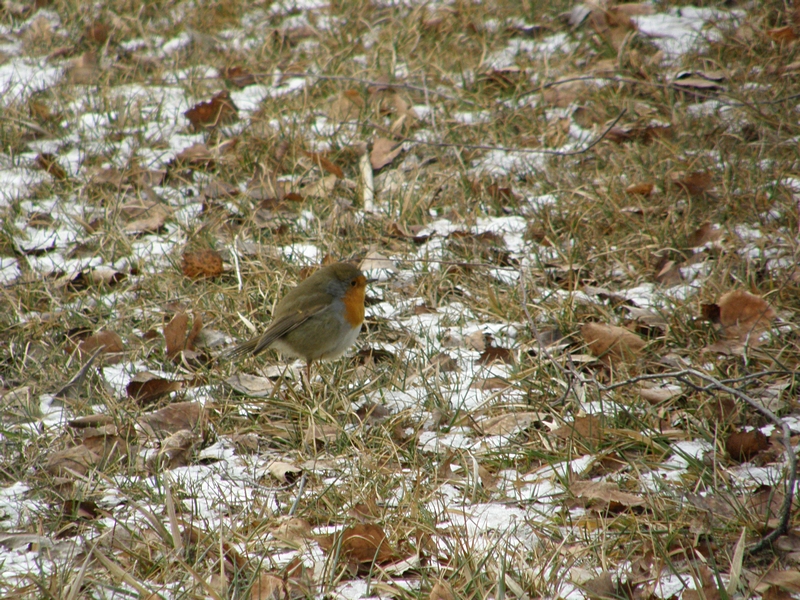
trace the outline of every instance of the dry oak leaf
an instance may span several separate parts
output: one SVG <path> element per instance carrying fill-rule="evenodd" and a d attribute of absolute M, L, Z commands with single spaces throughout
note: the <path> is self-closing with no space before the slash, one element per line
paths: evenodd
<path fill-rule="evenodd" d="M 300 476 L 303 470 L 291 464 L 281 461 L 273 461 L 267 466 L 267 470 L 272 477 L 284 483 L 293 484 Z"/>
<path fill-rule="evenodd" d="M 125 350 L 121 337 L 114 331 L 101 331 L 82 340 L 78 346 L 78 349 L 81 355 L 92 355 L 97 349 L 102 348 L 102 353 L 119 353 Z"/>
<path fill-rule="evenodd" d="M 629 185 L 625 190 L 628 194 L 645 196 L 649 196 L 653 191 L 655 187 L 653 183 L 648 182 L 646 183 L 642 183 Z"/>
<path fill-rule="evenodd" d="M 49 456 L 45 466 L 47 472 L 57 477 L 74 477 L 75 473 L 84 475 L 95 465 L 99 462 L 101 456 L 82 444 L 55 452 Z"/>
<path fill-rule="evenodd" d="M 216 251 L 212 249 L 206 249 L 193 252 L 185 252 L 182 257 L 182 263 L 181 267 L 183 274 L 187 277 L 196 279 L 203 278 L 215 278 L 219 276 L 223 273 L 223 261 L 221 255 Z"/>
<path fill-rule="evenodd" d="M 698 589 L 692 590 L 688 589 L 684 591 L 681 597 L 682 600 L 720 600 L 721 596 L 720 592 L 717 586 L 715 577 L 708 567 L 702 566 L 700 569 L 700 579 Z"/>
<path fill-rule="evenodd" d="M 235 121 L 238 117 L 238 110 L 231 99 L 230 94 L 227 90 L 223 90 L 214 95 L 210 101 L 198 103 L 192 108 L 184 112 L 184 116 L 189 120 L 195 132 L 201 131 L 205 128 L 212 128 Z"/>
<path fill-rule="evenodd" d="M 350 89 L 344 91 L 335 98 L 328 109 L 328 118 L 332 121 L 336 123 L 357 119 L 365 103 L 359 91 L 354 89 Z"/>
<path fill-rule="evenodd" d="M 766 574 L 760 581 L 756 587 L 756 591 L 763 592 L 768 588 L 772 586 L 776 586 L 793 593 L 800 593 L 800 572 L 796 570 L 790 571 L 772 571 Z"/>
<path fill-rule="evenodd" d="M 373 144 L 373 148 L 370 154 L 370 163 L 372 167 L 376 171 L 392 162 L 402 151 L 402 142 L 395 142 L 385 138 L 377 138 Z"/>
<path fill-rule="evenodd" d="M 780 43 L 787 43 L 795 41 L 797 37 L 792 26 L 786 26 L 779 28 L 771 29 L 767 31 L 767 35 L 774 41 Z"/>
<path fill-rule="evenodd" d="M 766 450 L 770 447 L 769 438 L 759 430 L 752 430 L 743 432 L 734 432 L 729 435 L 725 443 L 726 450 L 730 456 L 732 460 L 740 463 L 749 461 L 760 452 Z"/>
<path fill-rule="evenodd" d="M 188 323 L 189 317 L 185 312 L 178 312 L 163 329 L 166 346 L 166 354 L 168 358 L 172 359 L 181 351 L 185 349 L 193 349 L 188 347 L 187 340 Z"/>
<path fill-rule="evenodd" d="M 537 412 L 514 412 L 484 419 L 477 423 L 477 427 L 482 435 L 500 435 L 505 436 L 512 435 L 529 427 L 532 423 L 541 421 L 543 416 Z"/>
<path fill-rule="evenodd" d="M 342 169 L 326 157 L 319 153 L 314 152 L 302 151 L 303 155 L 310 159 L 322 169 L 335 176 L 341 179 L 344 175 Z"/>
<path fill-rule="evenodd" d="M 162 466 L 172 469 L 188 465 L 192 451 L 201 440 L 197 433 L 184 429 L 175 432 L 162 441 L 158 456 Z"/>
<path fill-rule="evenodd" d="M 721 230 L 710 222 L 705 222 L 696 230 L 689 235 L 686 245 L 689 248 L 696 248 L 704 245 L 707 243 L 716 241 L 720 238 L 722 233 Z"/>
<path fill-rule="evenodd" d="M 451 586 L 446 582 L 442 581 L 434 584 L 429 595 L 429 600 L 454 600 L 454 597 Z"/>
<path fill-rule="evenodd" d="M 736 290 L 724 294 L 718 302 L 719 310 L 719 322 L 722 328 L 723 336 L 727 339 L 742 342 L 747 342 L 751 345 L 756 345 L 760 334 L 767 330 L 777 315 L 766 301 L 760 297 L 743 290 Z"/>
<path fill-rule="evenodd" d="M 154 233 L 159 231 L 164 225 L 167 219 L 171 214 L 171 210 L 166 206 L 160 203 L 152 201 L 137 201 L 122 207 L 122 212 L 130 216 L 131 220 L 124 226 L 125 233 L 131 234 Z"/>
<path fill-rule="evenodd" d="M 699 196 L 706 192 L 711 188 L 713 181 L 711 173 L 704 171 L 698 171 L 683 175 L 679 175 L 673 176 L 672 181 L 673 186 L 677 187 L 692 196 Z"/>
<path fill-rule="evenodd" d="M 165 379 L 147 371 L 142 371 L 134 375 L 126 387 L 127 395 L 141 405 L 147 405 L 152 403 L 164 396 L 183 388 L 184 382 L 180 381 L 172 381 Z"/>
<path fill-rule="evenodd" d="M 213 168 L 216 158 L 217 153 L 213 153 L 204 143 L 194 143 L 175 154 L 175 158 L 183 167 L 204 168 Z"/>
<path fill-rule="evenodd" d="M 313 198 L 315 197 L 324 198 L 328 197 L 335 187 L 338 179 L 336 175 L 331 174 L 307 185 L 298 191 L 301 198 Z M 289 199 L 290 193 L 285 199 Z"/>
<path fill-rule="evenodd" d="M 610 600 L 619 597 L 617 593 L 617 587 L 614 583 L 610 572 L 606 571 L 580 585 L 590 600 Z"/>
<path fill-rule="evenodd" d="M 286 597 L 284 593 L 284 583 L 282 578 L 276 575 L 262 572 L 250 590 L 249 600 L 281 600 Z"/>
<path fill-rule="evenodd" d="M 239 89 L 242 89 L 256 82 L 255 76 L 241 66 L 233 66 L 223 70 L 220 75 L 224 79 L 230 84 Z"/>
<path fill-rule="evenodd" d="M 564 425 L 552 431 L 552 434 L 562 439 L 567 439 L 584 440 L 594 442 L 601 442 L 604 436 L 604 428 L 603 419 L 595 415 L 588 415 L 581 417 L 577 417 L 573 423 Z"/>
<path fill-rule="evenodd" d="M 625 328 L 595 323 L 585 323 L 580 330 L 591 354 L 607 364 L 630 363 L 635 361 L 641 354 L 646 344 L 644 340 Z"/>
<path fill-rule="evenodd" d="M 378 564 L 385 564 L 394 560 L 396 556 L 382 528 L 373 524 L 359 524 L 347 528 L 340 534 L 333 534 L 316 538 L 323 551 L 329 552 L 335 549 L 338 544 L 338 536 L 341 536 L 340 548 L 342 556 L 355 563 L 368 565 L 374 562 Z"/>
<path fill-rule="evenodd" d="M 205 426 L 205 412 L 201 404 L 194 402 L 179 402 L 168 405 L 159 410 L 142 415 L 139 420 L 139 424 L 147 435 L 157 438 L 162 438 L 182 430 L 202 432 Z"/>
<path fill-rule="evenodd" d="M 641 497 L 636 495 L 621 491 L 615 483 L 606 482 L 580 481 L 582 482 L 575 482 L 569 486 L 569 489 L 576 497 L 584 499 L 593 504 L 600 502 L 606 505 L 612 510 L 622 507 L 635 507 L 645 505 L 645 500 Z"/>
<path fill-rule="evenodd" d="M 68 83 L 79 85 L 91 84 L 97 79 L 99 72 L 99 67 L 96 53 L 91 51 L 85 53 L 79 57 L 72 60 L 66 68 L 65 73 Z"/>

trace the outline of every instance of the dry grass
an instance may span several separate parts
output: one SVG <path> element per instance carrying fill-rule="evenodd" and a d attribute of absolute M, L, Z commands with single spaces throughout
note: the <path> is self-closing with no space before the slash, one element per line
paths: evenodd
<path fill-rule="evenodd" d="M 785 384 L 774 407 L 782 417 L 796 414 L 799 298 L 798 253 L 796 76 L 796 43 L 777 44 L 767 32 L 787 23 L 782 2 L 743 7 L 737 21 L 720 20 L 717 39 L 685 53 L 668 68 L 657 61 L 655 40 L 632 33 L 621 48 L 585 24 L 572 30 L 558 17 L 569 3 L 459 3 L 442 8 L 344 1 L 316 11 L 281 11 L 263 3 L 108 3 L 99 9 L 65 0 L 35 14 L 6 8 L 1 21 L 41 71 L 95 53 L 99 64 L 58 76 L 47 89 L 3 100 L 0 137 L 7 180 L 24 173 L 35 182 L 0 207 L 0 266 L 15 258 L 21 275 L 0 290 L 1 484 L 25 483 L 25 515 L 0 514 L 2 527 L 39 536 L 26 543 L 48 566 L 23 576 L 0 576 L 0 589 L 14 597 L 259 597 L 249 588 L 266 572 L 284 579 L 297 597 L 333 597 L 348 580 L 400 598 L 427 597 L 444 580 L 455 598 L 556 596 L 608 570 L 630 585 L 588 595 L 646 597 L 671 573 L 696 581 L 705 567 L 727 578 L 742 529 L 751 543 L 765 532 L 764 490 L 731 474 L 738 468 L 725 447 L 731 431 L 768 422 L 723 394 L 709 394 L 687 385 L 675 397 L 648 403 L 634 385 L 607 392 L 576 382 L 571 369 L 604 382 L 692 365 L 722 380 L 769 372 L 737 386 L 763 400 L 770 386 Z M 160 332 L 179 310 L 202 316 L 207 335 L 250 336 L 246 321 L 263 328 L 277 299 L 300 279 L 308 260 L 279 250 L 307 245 L 334 259 L 362 259 L 372 251 L 393 258 L 399 273 L 369 288 L 370 318 L 358 344 L 387 352 L 321 365 L 309 387 L 287 375 L 266 398 L 244 398 L 223 382 L 235 372 L 260 373 L 275 356 L 233 365 L 204 360 L 221 348 L 199 346 L 201 363 L 169 360 Z M 109 383 L 112 358 L 103 355 L 64 405 L 59 422 L 43 421 L 39 397 L 62 388 L 86 361 L 69 338 L 102 330 L 116 331 L 125 344 L 116 369 L 159 371 L 191 381 L 178 392 L 144 406 Z M 721 336 L 702 316 L 703 308 L 734 288 L 765 298 L 780 318 L 763 346 L 727 356 L 704 351 Z M 213 73 L 236 65 L 272 90 L 279 72 L 313 73 L 299 93 L 253 95 L 238 121 L 195 135 L 181 112 L 226 87 Z M 398 559 L 417 560 L 406 572 L 386 574 L 386 564 L 354 568 L 340 548 L 323 553 L 315 541 L 285 530 L 290 516 L 314 527 L 314 536 L 361 521 L 380 525 Z M 206 407 L 191 446 L 173 469 L 153 458 L 163 442 L 133 429 L 147 412 L 192 399 Z M 553 149 L 571 142 L 570 127 L 596 135 L 625 108 L 621 127 L 584 155 L 547 157 L 532 154 L 502 175 L 490 176 L 474 168 L 492 152 L 472 145 Z M 241 184 L 275 171 L 293 192 L 325 175 L 303 151 L 324 152 L 346 175 L 332 192 L 264 208 Z M 612 370 L 589 358 L 579 330 L 587 322 L 630 326 L 647 344 L 635 361 L 617 362 Z M 523 217 L 528 228 L 519 252 L 494 235 L 434 237 L 425 242 L 391 234 L 395 223 L 409 231 L 442 218 L 480 235 L 484 218 Z M 403 156 L 377 174 L 377 210 L 364 212 L 356 142 L 395 135 L 408 141 Z M 448 329 L 465 334 L 482 326 L 500 328 L 494 340 L 514 358 L 506 368 L 479 367 L 470 349 L 442 345 Z M 87 467 L 52 468 L 53 453 L 86 444 L 87 435 L 66 421 L 103 412 L 112 420 L 92 438 L 104 448 Z M 161 228 L 147 236 L 126 232 L 126 206 L 154 198 L 172 210 Z M 180 272 L 184 250 L 219 249 L 229 267 L 219 278 L 194 281 Z M 383 77 L 416 86 L 398 91 L 407 104 L 432 107 L 434 116 L 397 125 L 398 111 L 385 112 L 391 96 L 367 89 Z M 568 53 L 519 53 L 513 71 L 488 67 L 510 44 L 533 45 L 561 32 L 573 47 Z M 758 573 L 792 568 L 791 535 L 773 565 L 765 555 L 747 556 L 738 592 L 753 595 Z M 652 284 L 666 326 L 646 327 L 631 318 L 629 289 Z M 640 506 L 579 497 L 570 491 L 575 482 L 601 478 L 642 499 Z M 458 446 L 488 438 L 484 419 L 519 413 L 536 417 L 498 445 Z M 482 503 L 520 516 L 512 532 L 465 524 Z M 236 143 L 201 167 L 171 163 L 177 152 L 200 140 L 213 149 L 231 139 Z M 673 75 L 682 70 L 722 72 L 724 90 L 680 90 Z M 118 281 L 86 283 L 66 260 L 90 258 L 121 273 Z M 26 247 L 26 237 L 60 227 L 75 235 L 50 247 Z M 135 186 L 95 182 L 92 169 L 115 165 Z M 565 336 L 550 360 L 540 352 L 534 329 Z M 722 235 L 703 250 L 693 247 L 703 223 L 717 224 Z M 242 193 L 201 201 L 211 181 L 233 184 Z M 355 411 L 384 400 L 392 409 L 380 419 L 362 421 Z M 753 460 L 764 466 L 783 466 L 777 439 Z M 281 481 L 263 470 L 276 459 L 294 465 L 299 472 Z M 558 80 L 598 73 L 610 79 L 542 87 Z M 710 451 L 695 457 L 677 442 L 708 442 Z M 238 458 L 201 454 L 223 440 Z M 698 190 L 679 182 L 700 171 L 711 176 Z M 41 153 L 53 153 L 64 174 L 35 162 Z M 580 430 L 594 406 L 601 433 Z M 176 52 L 159 53 L 162 42 L 186 36 Z M 625 192 L 640 182 L 655 185 L 648 197 Z M 163 186 L 142 181 L 156 169 L 167 170 Z M 684 268 L 678 279 L 664 279 L 668 260 Z M 109 27 L 107 39 L 86 29 L 97 22 Z M 60 257 L 49 274 L 40 265 L 52 256 Z M 546 479 L 554 497 L 537 497 Z M 576 435 L 553 434 L 574 423 Z M 358 102 L 340 106 L 345 91 Z M 306 557 L 300 570 L 291 552 Z"/>

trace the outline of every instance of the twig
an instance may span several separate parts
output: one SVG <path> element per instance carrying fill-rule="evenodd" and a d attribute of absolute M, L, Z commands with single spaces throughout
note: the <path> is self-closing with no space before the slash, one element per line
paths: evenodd
<path fill-rule="evenodd" d="M 294 515 L 296 511 L 301 497 L 304 491 L 305 486 L 307 479 L 307 475 L 304 471 L 298 486 L 298 490 L 294 501 L 290 509 L 288 514 L 290 517 Z"/>
<path fill-rule="evenodd" d="M 779 512 L 779 525 L 747 550 L 749 554 L 754 554 L 768 547 L 775 539 L 788 532 L 794 493 L 797 479 L 797 458 L 791 442 L 791 431 L 788 425 L 771 411 L 740 390 L 727 385 L 720 380 L 694 369 L 684 369 L 680 371 L 667 373 L 636 376 L 622 382 L 606 386 L 595 382 L 601 391 L 608 391 L 643 380 L 653 379 L 672 378 L 694 385 L 684 379 L 689 376 L 698 378 L 709 384 L 704 386 L 695 386 L 702 391 L 708 392 L 715 390 L 723 391 L 736 397 L 765 417 L 782 430 L 783 440 L 787 455 L 787 471 L 785 479 L 786 490 L 783 503 Z"/>
<path fill-rule="evenodd" d="M 420 145 L 425 145 L 433 147 L 454 148 L 473 150 L 478 150 L 514 152 L 529 154 L 537 154 L 557 156 L 574 156 L 584 154 L 601 142 L 611 131 L 626 113 L 627 109 L 623 108 L 617 116 L 603 132 L 593 140 L 581 149 L 566 151 L 514 147 L 494 145 L 471 144 L 444 142 L 435 142 L 408 137 L 402 141 Z"/>
<path fill-rule="evenodd" d="M 304 72 L 280 71 L 273 71 L 271 72 L 259 72 L 251 74 L 258 79 L 264 79 L 271 77 L 279 76 L 289 78 L 300 78 L 337 81 L 348 81 L 364 85 L 392 89 L 402 89 L 419 92 L 425 94 L 431 94 L 439 96 L 455 102 L 463 102 L 477 106 L 477 103 L 466 99 L 457 97 L 444 92 L 428 89 L 426 85 L 420 86 L 406 83 L 378 81 L 351 76 L 339 75 L 320 74 Z"/>

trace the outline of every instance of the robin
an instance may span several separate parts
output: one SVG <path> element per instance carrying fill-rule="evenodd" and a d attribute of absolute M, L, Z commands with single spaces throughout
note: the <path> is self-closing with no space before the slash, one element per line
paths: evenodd
<path fill-rule="evenodd" d="M 330 360 L 340 357 L 355 341 L 361 329 L 365 313 L 364 301 L 367 279 L 357 267 L 348 263 L 337 263 L 319 269 L 288 292 L 276 305 L 272 322 L 265 332 L 228 350 L 225 355 L 228 359 L 258 354 L 271 346 L 286 355 L 305 359 L 307 375 L 310 381 L 311 364 L 317 360 Z"/>

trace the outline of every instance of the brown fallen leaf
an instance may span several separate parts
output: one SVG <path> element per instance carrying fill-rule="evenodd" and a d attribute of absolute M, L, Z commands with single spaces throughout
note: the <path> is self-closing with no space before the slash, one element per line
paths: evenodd
<path fill-rule="evenodd" d="M 573 483 L 569 486 L 569 490 L 577 497 L 586 500 L 588 504 L 596 506 L 598 503 L 611 510 L 633 507 L 643 506 L 645 502 L 644 498 L 627 492 L 623 492 L 615 483 L 608 482 L 578 481 Z"/>
<path fill-rule="evenodd" d="M 696 248 L 717 240 L 721 237 L 721 230 L 709 222 L 705 222 L 696 230 L 690 234 L 685 245 L 689 248 Z"/>
<path fill-rule="evenodd" d="M 224 80 L 238 89 L 242 89 L 256 82 L 255 76 L 241 66 L 235 66 L 223 69 L 220 75 Z"/>
<path fill-rule="evenodd" d="M 581 329 L 581 333 L 591 354 L 598 358 L 608 365 L 624 363 L 633 363 L 640 357 L 646 345 L 645 341 L 627 329 L 620 327 L 596 323 L 585 323 Z"/>
<path fill-rule="evenodd" d="M 711 571 L 707 566 L 703 565 L 699 570 L 700 577 L 700 581 L 696 581 L 696 589 L 691 590 L 689 589 L 684 590 L 681 596 L 681 600 L 721 600 L 720 590 L 717 586 L 716 579 Z"/>
<path fill-rule="evenodd" d="M 185 276 L 194 279 L 219 277 L 223 272 L 223 261 L 221 256 L 216 250 L 210 249 L 206 249 L 193 252 L 185 252 L 182 257 L 182 271 Z"/>
<path fill-rule="evenodd" d="M 798 38 L 792 26 L 786 26 L 778 28 L 771 29 L 766 32 L 768 37 L 774 41 L 783 44 L 793 42 L 798 39 Z"/>
<path fill-rule="evenodd" d="M 760 297 L 743 290 L 736 290 L 724 294 L 718 302 L 719 310 L 719 322 L 722 328 L 723 336 L 727 339 L 757 345 L 759 336 L 771 326 L 771 322 L 775 319 L 776 314 L 766 301 Z"/>
<path fill-rule="evenodd" d="M 357 119 L 365 105 L 365 102 L 358 90 L 352 89 L 344 91 L 335 97 L 328 110 L 328 118 L 332 121 L 338 123 Z"/>
<path fill-rule="evenodd" d="M 333 534 L 316 538 L 324 552 L 330 552 L 339 546 L 341 555 L 351 562 L 357 563 L 359 567 L 368 569 L 373 562 L 381 565 L 395 560 L 396 556 L 382 528 L 373 524 L 358 524 L 347 528 L 339 534 Z"/>
<path fill-rule="evenodd" d="M 480 357 L 476 360 L 476 364 L 481 365 L 488 365 L 498 361 L 508 364 L 515 364 L 515 359 L 513 354 L 510 349 L 493 346 L 489 346 L 481 353 Z"/>
<path fill-rule="evenodd" d="M 181 167 L 188 168 L 202 169 L 207 168 L 209 169 L 215 166 L 217 155 L 208 148 L 206 144 L 198 142 L 186 147 L 175 155 L 175 159 Z"/>
<path fill-rule="evenodd" d="M 214 128 L 218 126 L 233 122 L 238 119 L 238 110 L 231 99 L 230 94 L 227 90 L 223 90 L 214 95 L 210 101 L 198 103 L 192 108 L 184 112 L 184 116 L 189 120 L 191 125 L 195 132 L 199 132 L 207 128 Z"/>
<path fill-rule="evenodd" d="M 136 373 L 126 387 L 127 395 L 141 405 L 148 405 L 171 393 L 182 389 L 183 385 L 183 381 L 172 381 L 165 379 L 147 371 Z"/>
<path fill-rule="evenodd" d="M 697 171 L 681 176 L 680 175 L 672 177 L 672 182 L 673 186 L 683 190 L 691 196 L 698 196 L 708 191 L 711 187 L 713 182 L 713 178 L 710 172 L 704 171 Z"/>
<path fill-rule="evenodd" d="M 648 182 L 646 183 L 642 183 L 629 185 L 626 189 L 626 193 L 633 195 L 649 196 L 653 191 L 655 187 L 653 183 Z"/>
<path fill-rule="evenodd" d="M 187 336 L 189 316 L 184 312 L 178 312 L 163 329 L 166 346 L 166 356 L 171 359 L 175 358 L 179 352 L 185 349 L 192 349 L 187 347 Z"/>
<path fill-rule="evenodd" d="M 566 424 L 552 431 L 552 434 L 561 439 L 573 439 L 578 441 L 583 440 L 594 442 L 599 442 L 603 440 L 605 427 L 602 418 L 595 415 L 589 415 L 581 417 L 577 417 L 573 423 Z"/>
<path fill-rule="evenodd" d="M 78 349 L 81 354 L 88 356 L 94 353 L 97 349 L 102 348 L 102 353 L 119 353 L 124 351 L 125 349 L 122 339 L 118 334 L 112 331 L 105 330 L 85 338 L 78 344 Z"/>
<path fill-rule="evenodd" d="M 182 429 L 170 435 L 161 441 L 161 446 L 157 456 L 160 466 L 172 469 L 188 465 L 193 450 L 201 441 L 200 437 L 194 432 L 186 429 Z"/>
<path fill-rule="evenodd" d="M 268 465 L 267 469 L 270 475 L 282 483 L 292 484 L 300 477 L 303 470 L 289 463 L 281 461 L 273 461 Z"/>
<path fill-rule="evenodd" d="M 375 171 L 391 163 L 402 151 L 402 142 L 395 142 L 385 138 L 377 138 L 374 142 L 372 150 L 370 154 L 370 164 Z"/>
<path fill-rule="evenodd" d="M 249 600 L 280 600 L 287 597 L 284 593 L 284 579 L 274 574 L 261 572 L 250 590 Z"/>
<path fill-rule="evenodd" d="M 444 581 L 439 581 L 433 585 L 429 596 L 429 600 L 454 600 L 454 595 L 450 584 Z"/>
<path fill-rule="evenodd" d="M 342 169 L 323 155 L 319 153 L 313 152 L 302 151 L 303 155 L 309 158 L 322 169 L 327 172 L 334 175 L 340 179 L 344 177 Z"/>
<path fill-rule="evenodd" d="M 70 84 L 79 85 L 85 85 L 94 83 L 98 78 L 100 71 L 96 52 L 90 51 L 71 61 L 65 70 L 66 79 Z"/>
<path fill-rule="evenodd" d="M 606 571 L 580 585 L 590 600 L 611 600 L 619 597 L 617 593 L 617 586 L 614 584 L 611 572 Z"/>
<path fill-rule="evenodd" d="M 129 234 L 155 233 L 160 231 L 171 214 L 171 209 L 161 203 L 153 201 L 139 201 L 123 206 L 121 211 L 131 219 L 124 227 L 124 231 Z"/>
<path fill-rule="evenodd" d="M 766 450 L 770 447 L 769 438 L 758 430 L 752 430 L 741 432 L 734 432 L 729 435 L 725 443 L 726 450 L 730 456 L 732 460 L 740 463 L 749 461 L 760 452 Z"/>
<path fill-rule="evenodd" d="M 205 411 L 202 405 L 196 402 L 179 402 L 168 405 L 154 412 L 146 413 L 139 418 L 139 424 L 150 437 L 161 438 L 182 430 L 188 430 L 194 432 L 202 433 L 205 427 Z"/>
<path fill-rule="evenodd" d="M 73 478 L 76 474 L 85 475 L 92 467 L 98 463 L 100 459 L 100 455 L 94 452 L 86 446 L 83 444 L 71 447 L 53 453 L 49 456 L 45 465 L 45 470 L 53 476 Z"/>

